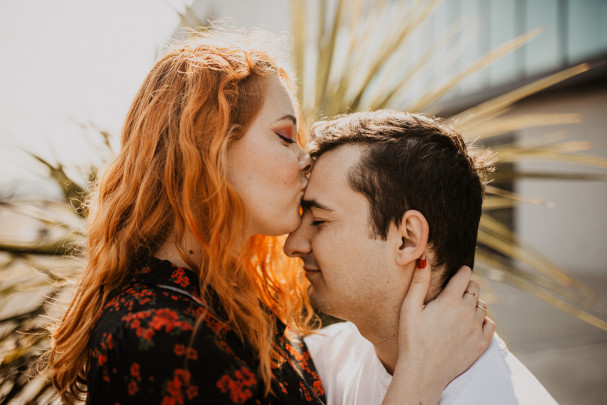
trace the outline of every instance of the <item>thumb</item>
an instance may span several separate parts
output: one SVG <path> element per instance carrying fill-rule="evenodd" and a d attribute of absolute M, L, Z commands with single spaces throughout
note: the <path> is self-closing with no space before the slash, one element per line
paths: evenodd
<path fill-rule="evenodd" d="M 407 294 L 405 298 L 404 302 L 407 307 L 423 307 L 425 299 L 427 295 L 430 286 L 431 276 L 430 266 L 428 264 L 425 255 L 422 255 L 417 261 L 416 268 Z"/>

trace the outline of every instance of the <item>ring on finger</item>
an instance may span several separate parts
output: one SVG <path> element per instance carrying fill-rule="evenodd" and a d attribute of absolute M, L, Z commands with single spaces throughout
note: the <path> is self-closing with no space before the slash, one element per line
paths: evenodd
<path fill-rule="evenodd" d="M 476 307 L 477 308 L 481 309 L 484 313 L 484 316 L 487 317 L 488 313 L 486 306 L 478 305 L 483 303 L 481 302 L 477 302 Z"/>
<path fill-rule="evenodd" d="M 474 297 L 476 296 L 475 292 L 469 291 L 467 290 L 463 293 L 466 294 L 470 294 L 474 296 Z"/>

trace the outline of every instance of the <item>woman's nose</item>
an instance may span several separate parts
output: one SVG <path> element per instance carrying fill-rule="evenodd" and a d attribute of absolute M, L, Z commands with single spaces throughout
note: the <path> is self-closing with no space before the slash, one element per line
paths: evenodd
<path fill-rule="evenodd" d="M 310 173 L 314 164 L 314 160 L 308 155 L 306 154 L 302 157 L 300 165 L 301 163 L 302 170 L 307 177 Z"/>

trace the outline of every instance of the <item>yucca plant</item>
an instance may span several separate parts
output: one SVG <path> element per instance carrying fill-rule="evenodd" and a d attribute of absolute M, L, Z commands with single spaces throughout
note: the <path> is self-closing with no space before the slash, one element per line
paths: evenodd
<path fill-rule="evenodd" d="M 0 201 L 0 214 L 8 221 L 14 220 L 17 227 L 26 225 L 40 229 L 37 235 L 16 240 L 0 240 L 0 325 L 0 403 L 60 403 L 46 373 L 38 373 L 44 366 L 44 360 L 39 357 L 48 347 L 48 324 L 62 313 L 60 302 L 65 302 L 71 290 L 72 283 L 77 277 L 84 264 L 82 251 L 86 229 L 85 221 L 88 211 L 84 203 L 89 182 L 96 178 L 98 167 L 92 166 L 77 170 L 79 181 L 68 175 L 62 163 L 54 163 L 35 154 L 29 154 L 32 167 L 39 166 L 48 171 L 48 180 L 56 184 L 62 192 L 63 200 L 51 200 L 38 196 L 28 199 L 4 197 Z M 92 132 L 101 139 L 100 156 L 111 156 L 110 137 L 108 132 L 91 128 L 83 127 L 88 137 Z"/>
<path fill-rule="evenodd" d="M 440 40 L 433 44 L 418 58 L 412 59 L 408 40 L 424 23 L 438 5 L 440 0 L 416 0 L 412 2 L 355 0 L 317 3 L 319 10 L 314 22 L 309 18 L 310 2 L 292 0 L 294 36 L 293 60 L 298 77 L 298 97 L 308 125 L 320 118 L 353 111 L 387 108 L 433 113 L 438 100 L 470 74 L 484 68 L 504 54 L 522 45 L 538 34 L 535 30 L 497 48 L 415 99 L 407 98 L 409 88 L 447 43 L 461 34 L 461 27 L 455 23 Z M 63 192 L 63 201 L 50 201 L 40 197 L 28 200 L 5 197 L 0 198 L 0 214 L 11 212 L 32 219 L 44 231 L 26 241 L 0 240 L 0 403 L 49 403 L 59 401 L 45 373 L 37 374 L 35 367 L 39 354 L 48 347 L 48 333 L 44 326 L 62 311 L 54 303 L 69 294 L 71 282 L 77 277 L 84 260 L 82 246 L 86 228 L 85 192 L 97 173 L 96 166 L 80 170 L 80 180 L 75 180 L 61 164 L 31 154 L 32 161 L 49 171 L 49 180 L 57 184 Z M 596 326 L 607 330 L 607 323 L 588 312 L 592 307 L 592 291 L 537 252 L 491 215 L 495 211 L 537 201 L 491 186 L 484 206 L 485 212 L 481 221 L 477 267 L 482 278 L 503 279 Z M 449 118 L 471 141 L 486 142 L 519 128 L 577 122 L 579 117 L 569 114 L 502 116 L 516 101 L 585 70 L 587 66 L 579 66 L 540 80 Z M 525 173 L 508 164 L 528 159 L 549 159 L 607 168 L 606 160 L 577 153 L 588 147 L 583 143 L 540 138 L 536 144 L 522 147 L 510 142 L 492 147 L 500 158 L 495 178 L 510 181 L 531 176 L 553 178 L 602 179 L 606 177 L 577 174 Z M 203 21 L 188 7 L 180 14 L 183 27 L 201 27 Z M 101 155 L 111 156 L 110 133 L 96 129 L 103 148 Z M 392 16 L 402 16 L 393 32 L 378 32 L 377 27 L 383 26 Z"/>

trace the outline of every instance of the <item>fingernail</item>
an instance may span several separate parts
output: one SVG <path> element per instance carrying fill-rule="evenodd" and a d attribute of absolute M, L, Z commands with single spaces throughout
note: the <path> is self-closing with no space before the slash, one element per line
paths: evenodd
<path fill-rule="evenodd" d="M 417 259 L 416 263 L 416 267 L 420 269 L 422 269 L 426 267 L 426 259 L 425 255 L 422 255 L 421 257 Z"/>

